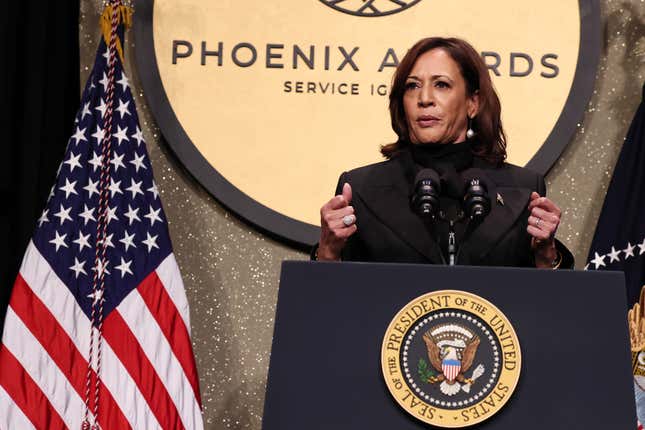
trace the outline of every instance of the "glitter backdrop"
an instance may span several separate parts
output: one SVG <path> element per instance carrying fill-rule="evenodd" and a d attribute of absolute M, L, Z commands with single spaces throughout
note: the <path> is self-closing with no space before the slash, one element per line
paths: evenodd
<path fill-rule="evenodd" d="M 192 334 L 203 398 L 206 429 L 260 429 L 273 326 L 280 262 L 286 259 L 308 259 L 307 255 L 288 248 L 255 231 L 223 208 L 193 180 L 168 149 L 148 109 L 134 65 L 134 37 L 130 32 L 126 46 L 126 70 L 131 79 L 143 131 L 168 220 L 176 257 L 182 273 L 191 309 Z M 633 115 L 640 100 L 645 76 L 645 0 L 601 1 L 603 45 L 593 96 L 570 144 L 547 178 L 550 196 L 564 211 L 558 236 L 577 256 L 577 267 L 583 267 L 614 165 Z M 81 0 L 80 37 L 82 86 L 90 70 L 99 38 L 98 20 L 103 4 L 96 0 Z"/>

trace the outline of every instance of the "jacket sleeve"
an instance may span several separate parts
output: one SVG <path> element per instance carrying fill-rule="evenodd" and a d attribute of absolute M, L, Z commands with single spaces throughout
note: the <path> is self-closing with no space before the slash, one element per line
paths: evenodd
<path fill-rule="evenodd" d="M 367 257 L 365 250 L 360 237 L 361 214 L 356 205 L 355 204 L 357 197 L 355 191 L 354 193 L 353 201 L 349 204 L 353 206 L 355 211 L 357 231 L 353 235 L 349 237 L 344 247 L 341 252 L 341 261 L 365 261 Z M 355 190 L 355 186 L 352 182 L 351 176 L 348 172 L 344 172 L 339 179 L 336 190 L 336 195 L 341 194 L 344 183 L 349 183 L 354 192 Z"/>

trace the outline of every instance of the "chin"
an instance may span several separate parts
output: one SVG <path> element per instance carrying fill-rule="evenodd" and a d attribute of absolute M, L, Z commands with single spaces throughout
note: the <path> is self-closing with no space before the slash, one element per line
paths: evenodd
<path fill-rule="evenodd" d="M 447 143 L 447 138 L 449 137 L 443 128 L 435 126 L 436 127 L 419 128 L 413 129 L 414 133 L 414 137 L 416 137 L 416 143 L 421 144 L 436 144 Z"/>
<path fill-rule="evenodd" d="M 442 138 L 442 137 L 434 135 L 429 135 L 425 134 L 420 136 L 418 134 L 417 144 L 438 144 L 445 143 Z"/>

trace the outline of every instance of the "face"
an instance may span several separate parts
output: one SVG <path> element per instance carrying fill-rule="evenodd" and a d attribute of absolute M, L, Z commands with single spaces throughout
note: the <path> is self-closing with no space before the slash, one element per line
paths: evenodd
<path fill-rule="evenodd" d="M 478 94 L 467 95 L 466 84 L 458 65 L 445 50 L 437 48 L 420 55 L 406 80 L 403 102 L 411 142 L 421 144 L 436 143 L 440 144 L 461 142 L 465 140 L 468 123 L 468 117 L 472 118 L 476 116 L 479 105 Z"/>

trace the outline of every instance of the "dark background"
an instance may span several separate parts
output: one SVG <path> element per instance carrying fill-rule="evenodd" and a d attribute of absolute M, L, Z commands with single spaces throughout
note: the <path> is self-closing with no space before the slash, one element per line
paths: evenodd
<path fill-rule="evenodd" d="M 0 116 L 0 126 L 3 148 L 1 160 L 0 223 L 1 252 L 0 257 L 0 329 L 2 326 L 10 292 L 36 221 L 43 210 L 58 167 L 62 160 L 68 138 L 72 134 L 74 117 L 80 101 L 79 23 L 79 0 L 67 0 L 60 2 L 46 2 L 29 0 L 4 2 L 0 20 L 0 32 L 3 48 L 0 78 L 2 85 L 0 91 L 4 114 Z"/>

